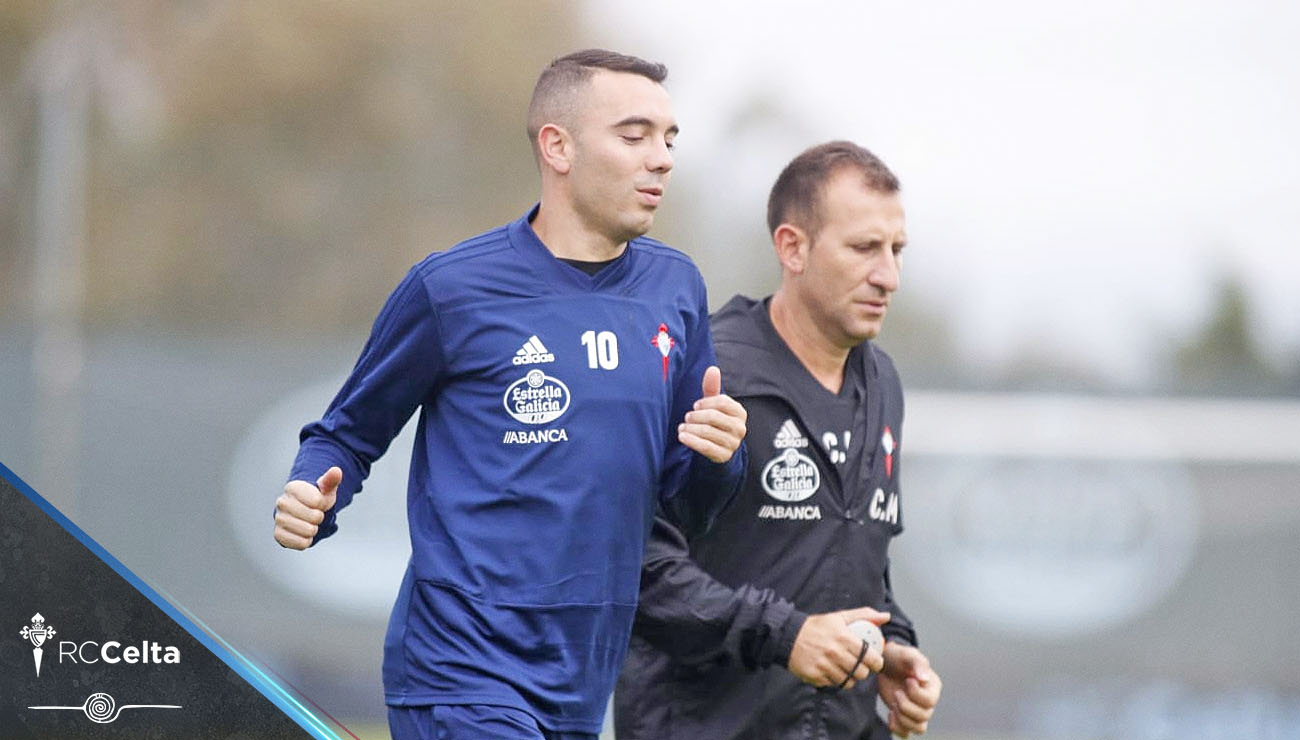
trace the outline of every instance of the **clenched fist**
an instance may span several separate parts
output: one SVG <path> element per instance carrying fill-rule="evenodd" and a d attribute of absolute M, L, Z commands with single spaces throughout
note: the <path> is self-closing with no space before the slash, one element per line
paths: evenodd
<path fill-rule="evenodd" d="M 866 620 L 878 626 L 888 621 L 891 615 L 866 607 L 859 608 L 808 616 L 798 633 L 787 663 L 788 670 L 805 682 L 818 687 L 838 686 L 843 689 L 851 688 L 857 681 L 865 680 L 872 671 L 880 671 L 883 665 L 881 650 L 873 647 L 863 652 L 864 640 L 847 627 L 854 620 Z"/>

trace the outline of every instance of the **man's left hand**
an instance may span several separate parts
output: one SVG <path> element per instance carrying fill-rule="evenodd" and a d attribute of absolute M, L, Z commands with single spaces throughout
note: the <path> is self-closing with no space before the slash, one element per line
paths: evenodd
<path fill-rule="evenodd" d="M 687 413 L 678 428 L 678 439 L 682 444 L 716 463 L 727 462 L 739 447 L 746 433 L 747 412 L 740 403 L 721 392 L 721 374 L 718 367 L 710 366 L 705 372 L 702 385 L 703 395 L 694 405 L 693 410 Z"/>
<path fill-rule="evenodd" d="M 887 641 L 883 651 L 884 667 L 878 678 L 878 691 L 883 701 L 890 709 L 888 720 L 889 728 L 893 734 L 901 738 L 908 738 L 912 734 L 925 734 L 940 696 L 942 685 L 940 677 L 930 665 L 928 659 L 916 648 Z"/>

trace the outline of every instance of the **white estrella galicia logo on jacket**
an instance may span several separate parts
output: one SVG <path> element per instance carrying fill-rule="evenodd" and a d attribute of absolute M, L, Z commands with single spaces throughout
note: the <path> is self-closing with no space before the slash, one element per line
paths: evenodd
<path fill-rule="evenodd" d="M 807 447 L 809 443 L 808 439 L 804 437 L 792 419 L 786 419 L 778 429 L 773 440 L 773 445 L 776 449 L 801 448 Z"/>
<path fill-rule="evenodd" d="M 523 423 L 534 425 L 548 424 L 563 415 L 569 406 L 571 398 L 569 390 L 565 384 L 557 378 L 546 375 L 541 369 L 532 369 L 524 376 L 507 387 L 503 400 L 504 408 L 511 417 Z"/>
<path fill-rule="evenodd" d="M 762 472 L 761 483 L 765 491 L 772 497 L 784 502 L 798 502 L 807 499 L 816 493 L 820 486 L 820 472 L 814 460 L 790 446 L 768 462 Z"/>
<path fill-rule="evenodd" d="M 535 364 L 550 363 L 555 361 L 555 355 L 546 348 L 536 335 L 531 335 L 517 351 L 512 360 L 514 366 Z"/>

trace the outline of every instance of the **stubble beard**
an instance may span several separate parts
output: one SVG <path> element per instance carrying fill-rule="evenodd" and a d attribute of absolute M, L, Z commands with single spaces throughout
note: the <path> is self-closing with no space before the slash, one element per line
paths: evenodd
<path fill-rule="evenodd" d="M 605 235 L 618 245 L 642 236 L 649 232 L 653 224 L 654 212 L 641 213 L 618 218 L 624 214 L 618 214 L 608 224 Z"/>
<path fill-rule="evenodd" d="M 602 207 L 600 203 L 582 202 L 575 202 L 575 209 L 590 229 L 610 240 L 611 244 L 620 245 L 647 234 L 653 224 L 654 212 L 636 211 L 632 213 L 621 211 L 614 207 Z"/>

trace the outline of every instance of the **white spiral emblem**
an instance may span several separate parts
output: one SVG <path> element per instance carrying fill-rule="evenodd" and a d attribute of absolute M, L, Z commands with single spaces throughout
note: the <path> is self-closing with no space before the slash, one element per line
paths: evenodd
<path fill-rule="evenodd" d="M 104 692 L 93 694 L 87 698 L 82 708 L 86 716 L 93 721 L 99 723 L 108 723 L 114 721 L 117 717 L 118 712 L 114 698 Z"/>
<path fill-rule="evenodd" d="M 105 724 L 115 721 L 123 710 L 127 709 L 146 708 L 171 709 L 181 709 L 180 705 L 123 705 L 119 707 L 112 696 L 103 692 L 97 692 L 90 695 L 81 706 L 32 706 L 28 709 L 51 710 L 81 710 L 87 718 L 96 723 Z"/>

